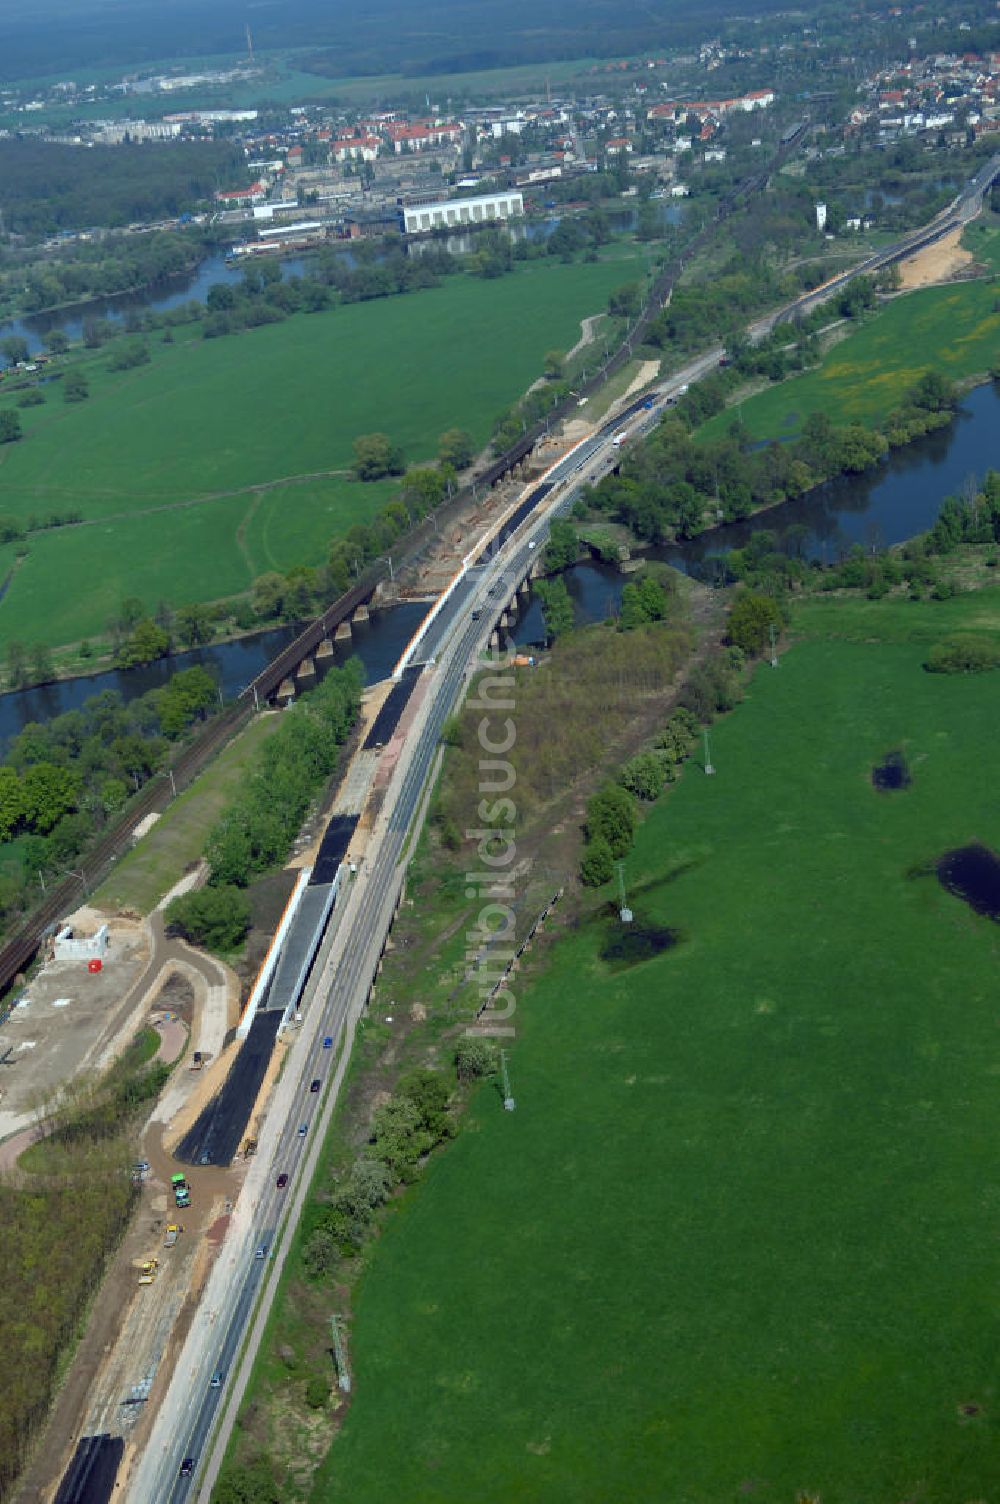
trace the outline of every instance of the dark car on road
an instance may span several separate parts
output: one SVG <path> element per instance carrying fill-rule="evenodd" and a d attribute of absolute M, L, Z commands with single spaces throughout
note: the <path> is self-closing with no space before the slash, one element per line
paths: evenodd
<path fill-rule="evenodd" d="M 194 1471 L 195 1459 L 187 1456 L 183 1461 L 180 1468 L 180 1476 L 184 1477 L 192 1475 Z"/>
<path fill-rule="evenodd" d="M 287 1185 L 288 1179 L 288 1173 L 281 1173 L 277 1178 L 276 1184 L 278 1189 L 282 1189 Z"/>
<path fill-rule="evenodd" d="M 311 1082 L 310 1089 L 310 1093 L 317 1093 L 320 1088 L 321 1082 L 318 1077 Z"/>

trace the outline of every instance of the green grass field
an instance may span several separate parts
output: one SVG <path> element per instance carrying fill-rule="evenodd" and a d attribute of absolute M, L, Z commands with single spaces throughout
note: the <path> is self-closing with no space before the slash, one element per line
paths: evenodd
<path fill-rule="evenodd" d="M 91 898 L 92 905 L 113 912 L 125 906 L 147 915 L 192 864 L 202 857 L 206 834 L 240 786 L 249 763 L 259 746 L 281 723 L 277 714 L 257 716 L 165 811 L 148 834 L 116 864 L 113 871 Z"/>
<path fill-rule="evenodd" d="M 618 971 L 600 955 L 618 925 L 601 915 L 560 937 L 544 975 L 520 993 L 511 1065 L 517 1112 L 505 1113 L 492 1086 L 479 1091 L 468 1124 L 391 1216 L 359 1286 L 351 1335 L 355 1395 L 312 1493 L 316 1502 L 382 1500 L 387 1477 L 410 1504 L 606 1501 L 790 1504 L 804 1490 L 830 1504 L 958 1504 L 995 1497 L 998 1475 L 997 1289 L 1000 1282 L 996 985 L 999 931 L 912 867 L 972 838 L 1000 846 L 1000 816 L 989 777 L 995 744 L 996 678 L 927 676 L 917 624 L 932 638 L 964 618 L 1000 622 L 1000 592 L 957 603 L 913 605 L 852 621 L 842 641 L 825 601 L 798 616 L 799 640 L 775 670 L 759 668 L 744 703 L 713 730 L 713 780 L 694 764 L 645 821 L 626 871 L 637 925 L 672 927 L 680 943 L 654 958 Z M 909 791 L 881 796 L 870 786 L 871 765 L 892 748 L 905 747 L 914 777 Z"/>
<path fill-rule="evenodd" d="M 834 422 L 877 425 L 901 400 L 905 392 L 929 368 L 938 369 L 957 381 L 986 374 L 996 362 L 1000 327 L 1000 306 L 995 285 L 982 281 L 924 289 L 895 298 L 880 313 L 834 346 L 818 368 L 763 390 L 741 403 L 742 418 L 751 439 L 777 438 L 798 433 L 805 419 L 815 411 L 827 413 Z M 1000 234 L 974 225 L 966 240 L 978 259 L 1000 268 Z M 729 408 L 698 430 L 705 437 L 721 437 L 733 422 L 734 412 Z"/>
<path fill-rule="evenodd" d="M 461 425 L 485 444 L 493 418 L 538 376 L 546 350 L 574 345 L 582 317 L 604 308 L 609 291 L 637 273 L 641 255 L 634 247 L 614 246 L 599 263 L 530 263 L 497 282 L 458 276 L 425 293 L 344 307 L 212 342 L 183 336 L 170 346 L 155 345 L 151 364 L 126 373 L 108 373 L 106 355 L 90 361 L 92 397 L 68 406 L 57 396 L 23 414 L 25 440 L 0 450 L 0 512 L 26 518 L 79 508 L 90 525 L 31 535 L 30 550 L 0 606 L 0 635 L 56 645 L 101 632 L 122 595 L 180 603 L 235 594 L 268 568 L 323 562 L 331 538 L 372 517 L 393 487 L 355 483 L 348 475 L 354 437 L 380 429 L 402 444 L 410 462 L 432 459 L 442 430 Z M 283 482 L 262 494 L 249 488 Z"/>

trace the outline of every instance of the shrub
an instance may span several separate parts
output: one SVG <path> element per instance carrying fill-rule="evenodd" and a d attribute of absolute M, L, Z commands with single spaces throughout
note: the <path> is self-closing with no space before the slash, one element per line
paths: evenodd
<path fill-rule="evenodd" d="M 615 785 L 607 785 L 590 799 L 587 808 L 587 838 L 592 844 L 600 838 L 606 843 L 613 858 L 618 859 L 626 855 L 632 843 L 636 820 L 635 803 L 629 791 Z"/>
<path fill-rule="evenodd" d="M 730 612 L 727 630 L 728 641 L 749 656 L 760 655 L 769 639 L 771 625 L 780 630 L 782 619 L 780 608 L 772 597 L 752 592 L 746 592 L 739 595 Z"/>
<path fill-rule="evenodd" d="M 222 885 L 198 889 L 175 898 L 168 906 L 165 916 L 169 930 L 211 950 L 226 952 L 234 950 L 244 939 L 250 924 L 250 906 L 246 895 L 234 886 Z"/>
<path fill-rule="evenodd" d="M 457 1074 L 460 1080 L 466 1081 L 480 1078 L 493 1074 L 497 1068 L 497 1048 L 493 1039 L 468 1035 L 462 1038 L 456 1048 L 454 1058 Z"/>
<path fill-rule="evenodd" d="M 77 369 L 70 369 L 66 374 L 63 380 L 63 397 L 66 402 L 79 402 L 89 397 L 89 385 L 85 374 Z"/>
<path fill-rule="evenodd" d="M 614 871 L 614 861 L 611 848 L 607 840 L 599 836 L 590 841 L 584 849 L 580 867 L 580 878 L 582 885 L 590 887 L 599 887 L 611 879 Z"/>
<path fill-rule="evenodd" d="M 927 672 L 952 674 L 984 672 L 1000 666 L 1000 644 L 986 637 L 969 634 L 955 634 L 930 648 L 924 665 Z"/>
<path fill-rule="evenodd" d="M 662 762 L 655 753 L 640 753 L 624 765 L 619 775 L 619 781 L 626 790 L 642 801 L 652 802 L 657 799 L 662 789 L 664 780 L 664 770 Z"/>
<path fill-rule="evenodd" d="M 306 1384 L 305 1397 L 306 1403 L 309 1408 L 316 1410 L 324 1408 L 328 1403 L 330 1392 L 328 1382 L 321 1376 L 316 1374 L 310 1376 Z"/>

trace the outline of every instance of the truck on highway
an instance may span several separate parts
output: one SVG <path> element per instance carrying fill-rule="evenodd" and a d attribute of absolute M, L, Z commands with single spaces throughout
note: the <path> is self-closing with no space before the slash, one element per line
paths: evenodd
<path fill-rule="evenodd" d="M 171 1181 L 176 1207 L 181 1208 L 189 1207 L 191 1203 L 190 1192 L 183 1174 L 176 1174 L 171 1177 Z"/>

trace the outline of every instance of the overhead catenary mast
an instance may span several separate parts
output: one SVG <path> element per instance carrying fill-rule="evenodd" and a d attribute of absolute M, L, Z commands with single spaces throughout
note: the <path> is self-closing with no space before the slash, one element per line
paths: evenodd
<path fill-rule="evenodd" d="M 622 923 L 627 925 L 633 921 L 633 911 L 628 907 L 624 880 L 623 861 L 618 861 L 616 865 L 618 878 L 619 898 L 619 916 Z"/>
<path fill-rule="evenodd" d="M 503 1106 L 506 1111 L 514 1111 L 517 1106 L 511 1092 L 506 1050 L 500 1049 L 500 1060 L 503 1090 Z"/>

